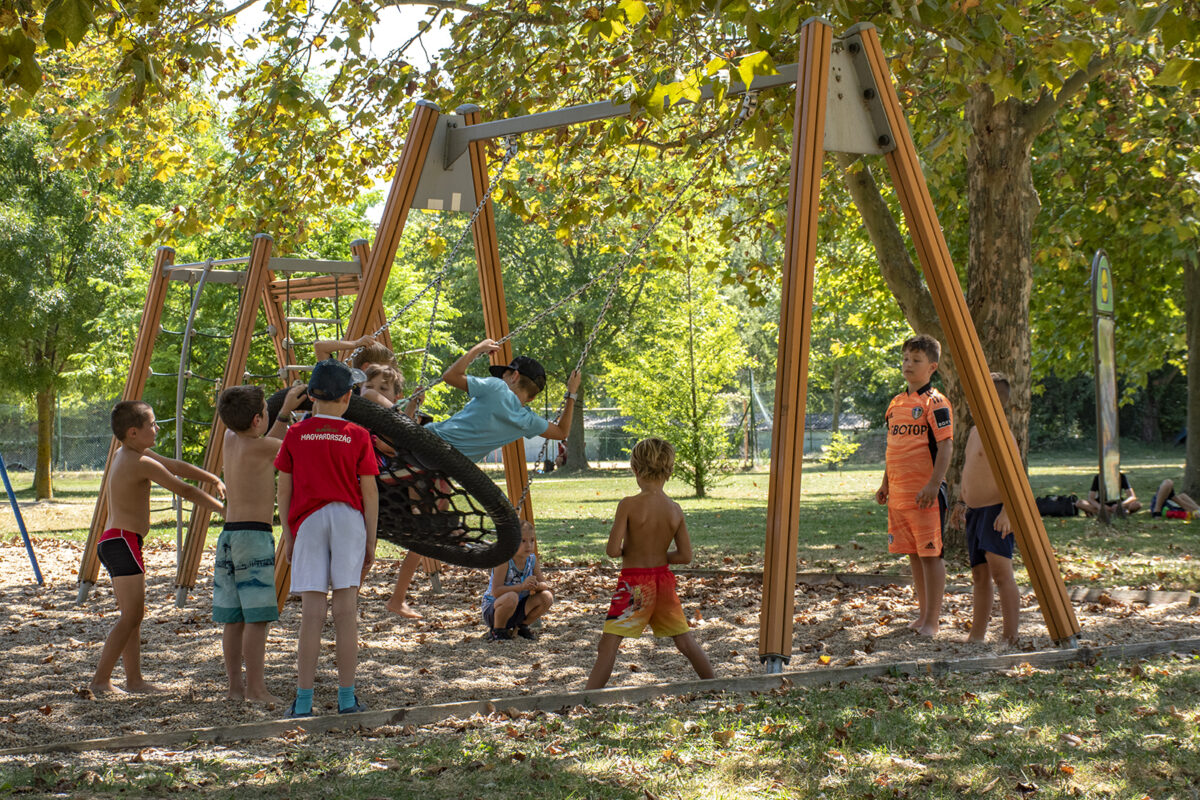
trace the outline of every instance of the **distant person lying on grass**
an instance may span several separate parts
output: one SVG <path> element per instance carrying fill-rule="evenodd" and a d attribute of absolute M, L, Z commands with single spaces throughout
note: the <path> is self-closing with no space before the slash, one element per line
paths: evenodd
<path fill-rule="evenodd" d="M 1134 513 L 1143 507 L 1136 495 L 1125 473 L 1120 473 L 1120 487 L 1121 499 L 1111 501 L 1107 503 L 1109 514 L 1125 516 Z M 1096 516 L 1100 511 L 1099 490 L 1099 476 L 1097 473 L 1093 479 L 1087 498 L 1076 501 L 1076 507 L 1085 514 L 1091 516 Z"/>
<path fill-rule="evenodd" d="M 1200 506 L 1189 495 L 1182 493 L 1176 493 L 1173 488 L 1174 484 L 1171 479 L 1164 479 L 1151 502 L 1150 511 L 1152 517 L 1163 516 L 1170 518 L 1187 518 L 1191 516 L 1200 516 Z"/>

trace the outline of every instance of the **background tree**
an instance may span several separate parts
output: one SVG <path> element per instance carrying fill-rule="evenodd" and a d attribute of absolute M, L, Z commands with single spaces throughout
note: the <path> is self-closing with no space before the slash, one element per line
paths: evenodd
<path fill-rule="evenodd" d="M 730 440 L 726 426 L 730 416 L 729 404 L 721 394 L 736 384 L 739 370 L 746 365 L 746 352 L 738 336 L 737 327 L 712 277 L 692 267 L 686 257 L 683 275 L 667 272 L 656 273 L 647 285 L 645 303 L 656 312 L 634 317 L 620 335 L 624 357 L 607 362 L 607 389 L 622 411 L 634 419 L 630 429 L 637 437 L 656 436 L 668 441 L 676 448 L 676 473 L 692 485 L 698 497 L 706 496 L 730 450 Z"/>
<path fill-rule="evenodd" d="M 13 123 L 0 130 L 0 192 L 6 199 L 0 211 L 0 307 L 9 310 L 0 321 L 7 357 L 0 359 L 0 380 L 15 390 L 36 394 L 38 443 L 34 485 L 37 499 L 52 499 L 51 462 L 56 399 L 62 377 L 71 359 L 91 343 L 89 324 L 103 309 L 104 297 L 97 285 L 119 279 L 132 255 L 123 218 L 100 212 L 94 194 L 113 189 L 83 174 L 55 171 L 48 166 L 51 156 L 46 132 L 32 123 Z"/>

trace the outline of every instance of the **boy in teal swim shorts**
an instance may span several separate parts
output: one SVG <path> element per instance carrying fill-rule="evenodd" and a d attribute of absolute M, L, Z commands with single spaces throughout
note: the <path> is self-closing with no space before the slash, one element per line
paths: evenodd
<path fill-rule="evenodd" d="M 264 672 L 267 625 L 278 618 L 274 576 L 275 548 L 272 529 L 275 507 L 274 460 L 280 448 L 291 414 L 303 399 L 305 388 L 302 384 L 289 391 L 274 424 L 268 433 L 268 413 L 263 391 L 257 386 L 234 386 L 223 391 L 218 400 L 218 414 L 227 428 L 223 442 L 224 475 L 227 488 L 226 520 L 217 544 L 214 568 L 213 622 L 224 623 L 223 650 L 229 684 L 227 699 L 281 704 L 283 700 L 271 694 L 265 686 Z"/>

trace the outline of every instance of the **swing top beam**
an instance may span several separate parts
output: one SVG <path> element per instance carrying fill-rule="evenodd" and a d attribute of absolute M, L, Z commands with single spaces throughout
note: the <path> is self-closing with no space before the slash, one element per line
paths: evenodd
<path fill-rule="evenodd" d="M 444 163 L 447 168 L 466 152 L 471 142 L 492 140 L 500 138 L 601 120 L 629 116 L 634 112 L 631 104 L 614 104 L 611 100 L 479 123 L 468 126 L 453 125 L 448 132 Z M 776 75 L 755 76 L 748 90 L 744 83 L 732 82 L 725 93 L 730 97 L 796 83 L 797 64 L 780 66 Z M 709 85 L 701 90 L 700 100 L 712 99 L 714 93 Z"/>

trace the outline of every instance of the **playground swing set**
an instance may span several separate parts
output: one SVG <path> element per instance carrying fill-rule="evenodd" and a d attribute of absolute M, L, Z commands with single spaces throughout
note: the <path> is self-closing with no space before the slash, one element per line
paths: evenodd
<path fill-rule="evenodd" d="M 1074 646 L 1079 626 L 989 373 L 874 26 L 860 23 L 835 39 L 829 22 L 814 17 L 802 25 L 798 62 L 744 85 L 732 82 L 725 94 L 744 97 L 742 112 L 720 140 L 726 143 L 753 109 L 756 93 L 794 84 L 796 95 L 788 197 L 760 622 L 759 652 L 767 673 L 779 673 L 791 657 L 804 428 L 822 162 L 827 151 L 884 156 L 990 464 L 997 479 L 1050 637 L 1059 646 Z M 475 206 L 471 220 L 442 270 L 419 294 L 438 290 L 468 232 L 473 236 L 486 335 L 502 345 L 490 358 L 493 366 L 512 363 L 511 338 L 606 276 L 612 280 L 599 320 L 578 361 L 582 365 L 629 262 L 667 212 L 677 206 L 691 182 L 681 190 L 620 263 L 513 331 L 509 329 L 491 194 L 501 173 L 514 156 L 516 135 L 631 115 L 631 106 L 602 102 L 484 123 L 479 107 L 465 105 L 446 115 L 431 103 L 419 101 L 415 109 L 373 245 L 356 241 L 349 293 L 358 295 L 344 330 L 351 340 L 372 331 L 386 344 L 387 327 L 416 302 L 416 297 L 389 319 L 383 312 L 383 295 L 410 208 L 460 212 Z M 473 463 L 399 412 L 354 397 L 346 417 L 363 424 L 399 451 L 381 478 L 380 535 L 426 555 L 469 566 L 491 566 L 507 560 L 519 540 L 519 518 L 533 521 L 528 465 L 521 440 L 503 447 L 507 498 Z M 173 266 L 170 247 L 158 251 L 124 395 L 125 400 L 142 396 L 168 279 L 190 279 L 197 271 L 243 287 L 222 386 L 241 383 L 259 303 L 264 304 L 283 378 L 298 373 L 281 298 L 323 296 L 339 278 L 307 278 L 299 287 L 274 279 L 272 270 L 289 271 L 284 259 L 270 259 L 270 236 L 256 236 L 247 271 L 226 274 L 211 270 L 215 263 Z M 195 508 L 181 552 L 176 579 L 178 604 L 194 584 L 210 515 Z M 79 574 L 81 602 L 97 576 L 96 543 L 106 518 L 106 470 Z M 203 467 L 214 474 L 220 469 L 223 427 L 217 418 L 213 421 Z M 487 145 L 498 138 L 509 146 L 495 178 L 488 180 Z M 306 262 L 302 270 L 334 272 L 330 262 Z M 453 484 L 449 493 L 435 488 L 442 478 Z M 466 516 L 476 515 L 479 525 L 467 525 Z"/>

